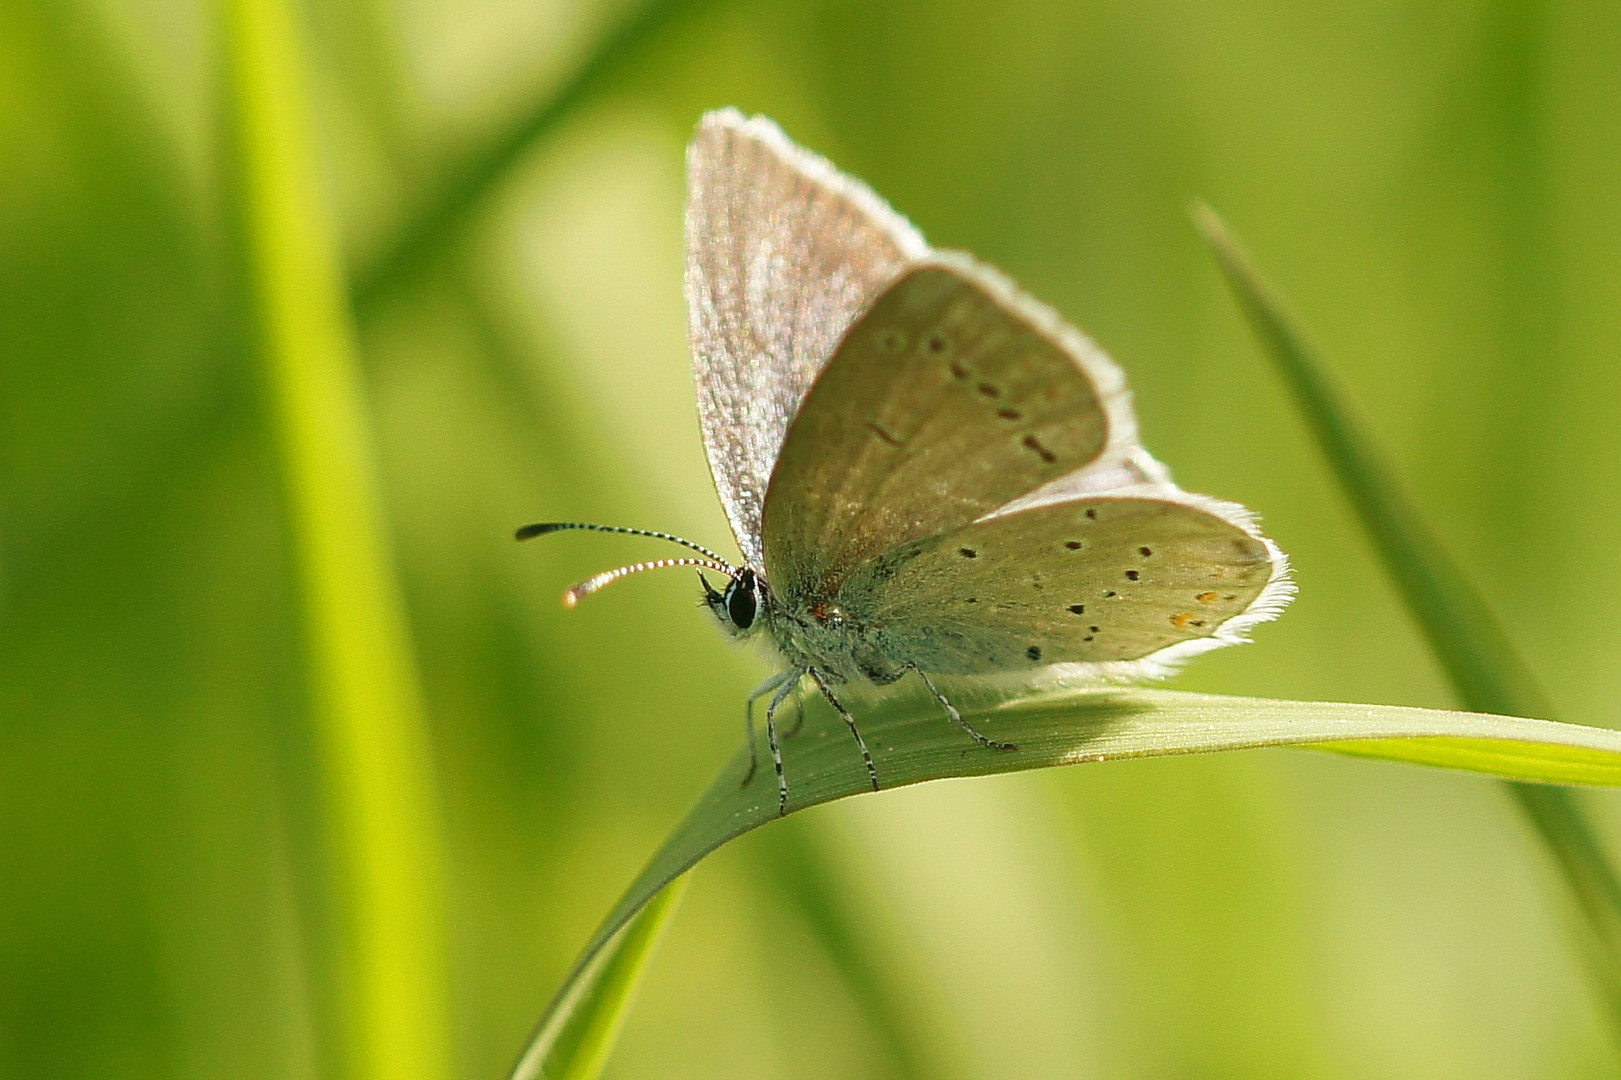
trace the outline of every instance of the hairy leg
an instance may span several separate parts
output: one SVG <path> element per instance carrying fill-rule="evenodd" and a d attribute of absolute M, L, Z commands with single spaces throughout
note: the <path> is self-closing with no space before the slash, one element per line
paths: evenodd
<path fill-rule="evenodd" d="M 747 786 L 753 778 L 757 769 L 757 754 L 754 725 L 753 706 L 757 699 L 776 690 L 786 682 L 796 682 L 803 674 L 793 668 L 772 675 L 751 691 L 746 700 L 745 713 L 746 745 L 749 753 L 749 764 L 740 786 Z"/>
<path fill-rule="evenodd" d="M 844 720 L 857 744 L 866 767 L 873 791 L 881 790 L 874 761 L 852 715 L 834 694 L 820 672 L 812 668 L 809 672 L 823 695 Z"/>
<path fill-rule="evenodd" d="M 1018 748 L 1015 744 L 990 739 L 975 728 L 963 717 L 959 711 L 938 689 L 928 675 L 914 665 L 911 669 L 917 673 L 933 696 L 955 722 L 981 745 L 998 750 L 1014 750 Z"/>
<path fill-rule="evenodd" d="M 784 680 L 767 707 L 767 726 L 768 740 L 773 759 L 779 790 L 779 816 L 785 816 L 787 807 L 788 791 L 785 775 L 781 750 L 775 724 L 775 713 L 782 703 L 793 691 L 804 671 L 792 671 L 793 678 Z"/>

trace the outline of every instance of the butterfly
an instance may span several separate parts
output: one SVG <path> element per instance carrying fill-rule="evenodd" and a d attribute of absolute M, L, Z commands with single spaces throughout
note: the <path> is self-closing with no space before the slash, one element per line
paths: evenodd
<path fill-rule="evenodd" d="M 1077 677 L 1110 681 L 1160 677 L 1194 655 L 1243 640 L 1250 626 L 1276 616 L 1294 594 L 1285 557 L 1242 506 L 1183 491 L 1140 444 L 1123 373 L 1096 345 L 997 271 L 963 253 L 935 250 L 872 190 L 793 142 L 769 119 L 726 109 L 704 115 L 687 152 L 686 283 L 698 412 L 712 476 L 743 557 L 737 566 L 707 547 L 668 533 L 576 522 L 541 522 L 518 529 L 518 539 L 577 529 L 634 534 L 682 544 L 697 554 L 610 569 L 567 590 L 568 605 L 629 574 L 673 566 L 697 567 L 705 604 L 733 636 L 765 636 L 783 665 L 746 699 L 747 785 L 756 773 L 755 704 L 762 698 L 782 814 L 790 802 L 776 713 L 807 679 L 847 724 L 875 791 L 881 774 L 843 695 L 851 683 L 887 685 L 913 675 L 966 736 L 993 750 L 1015 748 L 976 729 L 941 690 L 937 679 L 1062 666 Z M 703 570 L 725 577 L 718 589 Z"/>

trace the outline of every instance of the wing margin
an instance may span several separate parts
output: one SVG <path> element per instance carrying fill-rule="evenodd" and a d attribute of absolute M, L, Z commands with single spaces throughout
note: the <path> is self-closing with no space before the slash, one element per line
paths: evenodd
<path fill-rule="evenodd" d="M 785 435 L 809 388 L 851 324 L 902 269 L 931 251 L 919 232 L 866 185 L 789 140 L 772 120 L 727 108 L 704 115 L 687 150 L 686 268 L 685 281 L 700 425 L 715 484 L 744 558 L 756 567 L 763 564 L 761 533 L 765 496 Z"/>

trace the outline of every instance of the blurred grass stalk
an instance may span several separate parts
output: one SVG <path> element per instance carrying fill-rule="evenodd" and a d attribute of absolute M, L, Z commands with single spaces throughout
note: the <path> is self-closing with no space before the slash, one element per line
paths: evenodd
<path fill-rule="evenodd" d="M 1529 719 L 1408 707 L 1272 700 L 1149 689 L 1051 686 L 1010 695 L 993 692 L 976 701 L 958 699 L 967 720 L 996 722 L 999 736 L 1017 743 L 1014 752 L 962 744 L 959 731 L 941 723 L 937 704 L 925 694 L 887 694 L 866 701 L 862 723 L 871 744 L 884 747 L 885 786 L 890 789 L 933 780 L 1109 761 L 1290 746 L 1477 771 L 1540 783 L 1583 783 L 1621 786 L 1621 732 Z M 591 984 L 623 969 L 634 977 L 648 954 L 644 942 L 664 917 L 663 892 L 717 848 L 754 829 L 782 823 L 774 783 L 764 777 L 740 786 L 748 751 L 740 751 L 661 846 L 593 934 L 534 1033 L 512 1080 L 575 1075 L 567 1030 L 615 1031 L 629 999 L 624 993 L 596 993 Z M 865 955 L 830 891 L 803 897 L 802 913 L 887 1040 L 897 1067 L 917 1076 L 923 1063 L 903 1036 L 889 1032 L 900 1020 L 883 981 L 885 969 Z M 793 816 L 821 803 L 873 794 L 864 770 L 854 769 L 841 739 L 808 746 L 795 757 Z M 799 861 L 800 851 L 788 854 L 804 884 L 819 872 L 815 859 Z M 778 873 L 786 894 L 802 893 L 789 873 Z M 616 952 L 634 947 L 633 966 L 621 969 Z M 580 1042 L 595 1059 L 600 1044 Z"/>
<path fill-rule="evenodd" d="M 318 184 L 295 14 L 284 0 L 225 0 L 223 12 L 248 289 L 247 300 L 281 462 L 298 567 L 333 855 L 338 861 L 343 958 L 338 982 L 345 1072 L 363 1080 L 446 1080 L 451 1074 L 445 949 L 443 847 L 428 733 L 385 531 L 362 382 L 349 319 L 347 294 Z"/>
<path fill-rule="evenodd" d="M 435 191 L 420 203 L 369 263 L 355 274 L 351 290 L 355 310 L 364 317 L 416 271 L 439 256 L 492 193 L 539 142 L 613 80 L 631 58 L 658 39 L 676 20 L 714 0 L 644 0 L 595 46 L 574 72 L 503 131 L 448 172 Z"/>
<path fill-rule="evenodd" d="M 599 952 L 583 976 L 567 981 L 533 1033 L 511 1075 L 512 1080 L 597 1080 L 605 1066 L 631 1008 L 651 957 L 686 893 L 690 878 L 683 876 L 669 883 L 619 932 L 613 945 Z"/>
<path fill-rule="evenodd" d="M 1191 211 L 1248 320 L 1295 396 L 1328 461 L 1464 707 L 1474 711 L 1553 719 L 1553 707 L 1488 605 L 1431 530 L 1360 423 L 1321 358 L 1218 215 L 1208 206 L 1198 202 Z M 1569 789 L 1508 782 L 1508 790 L 1550 850 L 1585 918 L 1584 956 L 1604 1000 L 1615 1036 L 1621 1039 L 1621 883 L 1590 821 Z"/>

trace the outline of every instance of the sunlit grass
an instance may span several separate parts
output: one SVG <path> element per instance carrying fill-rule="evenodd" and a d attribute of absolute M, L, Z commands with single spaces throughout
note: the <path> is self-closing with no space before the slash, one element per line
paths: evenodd
<path fill-rule="evenodd" d="M 355 1080 L 444 1080 L 452 1075 L 444 923 L 443 857 L 435 774 L 406 624 L 380 504 L 369 415 L 359 374 L 344 284 L 316 177 L 297 26 L 291 8 L 280 0 L 232 0 L 226 6 L 251 304 L 297 551 L 318 735 L 340 894 L 346 1067 Z"/>
<path fill-rule="evenodd" d="M 357 274 L 351 291 L 355 307 L 363 312 L 380 304 L 413 273 L 443 256 L 472 217 L 559 124 L 608 86 L 628 59 L 651 48 L 674 22 L 720 0 L 639 0 L 623 18 L 621 24 L 604 36 L 559 87 L 535 103 L 499 134 L 452 168 L 418 204 L 412 206 L 407 220 L 393 232 L 381 251 Z"/>
<path fill-rule="evenodd" d="M 1465 707 L 1551 718 L 1552 707 L 1485 600 L 1446 551 L 1379 452 L 1319 356 L 1214 211 L 1200 204 L 1193 213 L 1247 316 L 1294 395 L 1336 477 Z M 1585 812 L 1570 792 L 1513 783 L 1509 790 L 1555 860 L 1586 920 L 1588 934 L 1582 943 L 1590 969 L 1606 1003 L 1615 1033 L 1621 1037 L 1621 881 Z"/>
<path fill-rule="evenodd" d="M 1312 747 L 1370 758 L 1470 771 L 1538 784 L 1581 784 L 1621 787 L 1621 732 L 1495 715 L 1396 707 L 1283 701 L 1141 689 L 1032 691 L 958 701 L 968 720 L 993 737 L 1017 743 L 1018 750 L 1004 753 L 971 743 L 941 717 L 933 699 L 892 694 L 864 704 L 861 721 L 887 787 L 895 787 L 953 777 L 983 776 L 1029 769 L 1268 747 Z M 730 763 L 601 924 L 554 999 L 512 1080 L 532 1080 L 544 1059 L 559 1071 L 574 1068 L 568 1046 L 555 1042 L 555 1032 L 576 1028 L 612 1031 L 619 1021 L 596 1013 L 628 1007 L 629 997 L 591 991 L 601 972 L 611 969 L 618 980 L 647 959 L 646 949 L 623 961 L 617 955 L 626 942 L 645 942 L 668 914 L 659 892 L 724 843 L 779 819 L 774 781 L 762 770 L 744 787 L 745 754 Z M 794 747 L 790 789 L 791 814 L 833 800 L 871 795 L 865 774 L 842 732 L 829 723 L 803 736 L 809 744 Z"/>
<path fill-rule="evenodd" d="M 633 921 L 622 925 L 611 947 L 594 954 L 585 977 L 572 980 L 564 989 L 565 1001 L 546 1011 L 513 1071 L 513 1080 L 594 1080 L 603 1070 L 635 998 L 636 992 L 661 936 L 678 909 L 688 881 L 677 878 L 652 898 Z"/>

